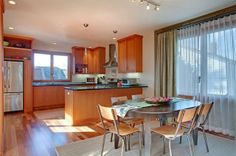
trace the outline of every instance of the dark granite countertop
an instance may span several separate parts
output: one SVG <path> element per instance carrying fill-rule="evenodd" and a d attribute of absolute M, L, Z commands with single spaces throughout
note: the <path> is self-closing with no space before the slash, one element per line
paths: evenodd
<path fill-rule="evenodd" d="M 96 85 L 95 83 L 91 83 L 79 82 L 33 82 L 32 85 L 37 87 L 44 86 L 68 86 L 83 85 L 87 85 L 91 84 Z"/>
<path fill-rule="evenodd" d="M 97 90 L 112 89 L 119 89 L 134 88 L 144 88 L 148 87 L 147 85 L 139 84 L 140 85 L 125 86 L 117 87 L 119 86 L 113 85 L 104 85 L 88 86 L 73 86 L 65 87 L 65 89 L 70 90 L 77 91 L 92 90 Z"/>

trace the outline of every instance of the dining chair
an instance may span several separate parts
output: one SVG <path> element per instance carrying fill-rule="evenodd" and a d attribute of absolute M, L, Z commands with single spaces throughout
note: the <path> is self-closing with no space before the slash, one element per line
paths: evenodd
<path fill-rule="evenodd" d="M 119 121 L 129 125 L 132 127 L 136 127 L 134 126 L 142 124 L 141 125 L 142 133 L 142 137 L 143 145 L 145 144 L 144 139 L 145 141 L 144 125 L 144 120 L 143 118 L 131 117 L 125 117 L 123 118 L 119 118 Z M 123 96 L 119 97 L 111 97 L 111 98 L 112 105 L 123 104 L 121 103 L 128 100 L 128 97 L 126 96 Z M 111 135 L 111 142 L 112 140 L 112 136 L 114 135 Z M 128 146 L 129 148 L 130 150 L 130 145 Z"/>
<path fill-rule="evenodd" d="M 132 95 L 132 100 L 137 100 L 144 99 L 144 95 L 140 94 L 135 94 L 137 95 Z"/>
<path fill-rule="evenodd" d="M 139 156 L 141 156 L 141 150 L 142 146 L 141 139 L 141 134 L 139 129 L 134 127 L 130 127 L 129 125 L 122 123 L 119 122 L 118 117 L 116 112 L 113 108 L 109 107 L 106 107 L 99 105 L 97 107 L 99 115 L 103 128 L 105 132 L 104 133 L 102 145 L 101 156 L 103 156 L 103 154 L 105 143 L 106 135 L 110 133 L 116 135 L 121 139 L 122 143 L 121 156 L 125 155 L 124 154 L 124 150 L 126 141 L 129 136 L 135 133 L 138 133 L 139 135 Z M 113 125 L 111 126 L 106 126 L 105 121 L 109 121 L 113 123 Z"/>
<path fill-rule="evenodd" d="M 205 127 L 207 124 L 209 120 L 209 115 L 213 107 L 214 103 L 215 102 L 210 102 L 212 103 L 206 103 L 201 105 L 198 112 L 199 120 L 197 121 L 199 121 L 196 127 L 197 128 L 201 130 L 202 130 L 204 140 L 207 152 L 209 152 L 209 148 L 207 140 L 206 132 L 205 131 Z M 184 123 L 183 122 L 182 127 L 186 128 L 187 126 L 185 125 L 189 123 Z M 180 137 L 180 143 L 182 143 L 182 137 Z"/>
<path fill-rule="evenodd" d="M 169 150 L 170 156 L 172 156 L 172 154 L 171 141 L 172 141 L 179 137 L 183 136 L 187 136 L 189 144 L 190 154 L 192 156 L 195 154 L 194 149 L 193 141 L 191 137 L 192 132 L 196 125 L 198 119 L 197 114 L 199 107 L 194 107 L 196 108 L 182 110 L 179 112 L 177 120 L 176 119 L 177 124 L 175 124 L 167 125 L 156 128 L 151 129 L 151 132 L 158 134 L 162 136 L 163 136 L 163 153 L 165 153 L 165 144 L 166 138 L 169 142 Z M 182 128 L 181 124 L 185 122 L 189 122 L 188 129 L 184 128 Z"/>
<path fill-rule="evenodd" d="M 209 115 L 213 107 L 214 103 L 215 102 L 211 102 L 211 103 L 202 104 L 199 113 L 200 120 L 198 121 L 200 121 L 197 127 L 195 128 L 198 128 L 202 130 L 205 144 L 207 152 L 209 152 L 209 149 L 207 139 L 205 130 L 205 126 L 206 126 L 209 120 Z"/>

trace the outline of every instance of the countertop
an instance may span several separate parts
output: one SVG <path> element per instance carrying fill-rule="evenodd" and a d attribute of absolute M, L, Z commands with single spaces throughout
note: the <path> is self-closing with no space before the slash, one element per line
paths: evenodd
<path fill-rule="evenodd" d="M 44 86 L 68 86 L 83 85 L 91 85 L 89 84 L 93 85 L 97 85 L 95 83 L 91 83 L 79 82 L 33 82 L 32 85 L 37 87 Z"/>
<path fill-rule="evenodd" d="M 88 86 L 75 86 L 65 87 L 66 90 L 80 91 L 89 90 L 97 90 L 112 89 L 119 89 L 134 88 L 144 88 L 148 87 L 147 85 L 139 84 L 140 85 L 125 86 L 121 86 L 119 87 L 115 85 L 104 85 Z"/>

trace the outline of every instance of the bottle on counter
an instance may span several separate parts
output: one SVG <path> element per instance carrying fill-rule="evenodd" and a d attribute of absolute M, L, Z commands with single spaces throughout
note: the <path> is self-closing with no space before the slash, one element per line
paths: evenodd
<path fill-rule="evenodd" d="M 118 80 L 117 85 L 119 87 L 123 86 L 122 85 L 122 81 L 120 80 Z"/>

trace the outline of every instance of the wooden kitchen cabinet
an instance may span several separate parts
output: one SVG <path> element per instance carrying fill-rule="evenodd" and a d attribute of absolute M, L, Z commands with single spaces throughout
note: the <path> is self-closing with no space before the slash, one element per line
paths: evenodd
<path fill-rule="evenodd" d="M 87 64 L 87 60 L 85 56 L 85 48 L 81 47 L 72 47 L 72 56 L 74 59 L 74 63 L 77 64 Z"/>
<path fill-rule="evenodd" d="M 105 70 L 104 66 L 105 62 L 105 47 L 96 47 L 98 48 L 94 48 L 94 73 L 99 74 L 105 74 Z"/>
<path fill-rule="evenodd" d="M 34 86 L 33 89 L 33 109 L 35 110 L 46 109 L 53 108 L 57 108 L 64 107 L 65 102 L 64 91 L 64 87 L 66 86 Z"/>
<path fill-rule="evenodd" d="M 94 70 L 94 50 L 89 48 L 88 47 L 86 54 L 85 52 L 87 59 L 87 67 L 88 65 L 87 73 L 90 74 L 94 74 L 95 73 Z"/>
<path fill-rule="evenodd" d="M 118 40 L 118 69 L 120 73 L 138 72 L 142 72 L 142 42 L 143 36 L 134 34 L 136 35 L 129 36 L 125 38 Z"/>
<path fill-rule="evenodd" d="M 85 74 L 105 74 L 105 69 L 103 66 L 105 63 L 105 47 L 87 48 L 88 49 L 81 47 L 72 47 L 72 55 L 74 59 L 74 63 L 75 65 L 78 64 L 86 66 L 86 72 L 83 73 Z"/>

